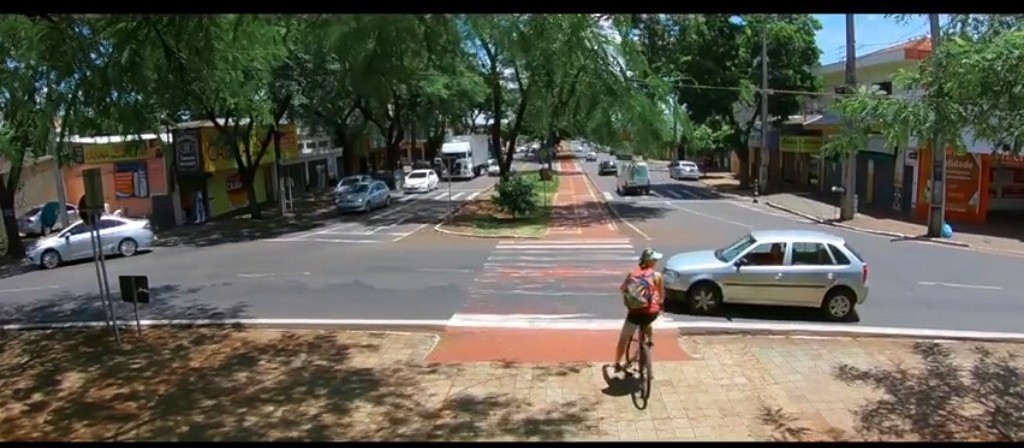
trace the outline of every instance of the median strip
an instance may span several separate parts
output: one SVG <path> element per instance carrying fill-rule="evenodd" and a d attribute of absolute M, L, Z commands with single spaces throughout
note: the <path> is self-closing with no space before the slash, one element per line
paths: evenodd
<path fill-rule="evenodd" d="M 526 215 L 514 217 L 504 211 L 495 203 L 493 194 L 481 194 L 472 198 L 465 206 L 446 221 L 435 226 L 435 230 L 441 233 L 458 236 L 485 238 L 521 238 L 536 239 L 544 236 L 551 218 L 554 195 L 558 188 L 559 182 L 558 176 L 553 176 L 548 182 L 541 182 L 540 171 L 528 171 L 517 174 L 535 186 L 536 209 Z"/>

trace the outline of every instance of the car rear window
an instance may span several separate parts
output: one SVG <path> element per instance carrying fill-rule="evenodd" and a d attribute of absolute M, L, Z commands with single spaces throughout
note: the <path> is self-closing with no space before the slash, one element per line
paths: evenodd
<path fill-rule="evenodd" d="M 850 265 L 851 261 L 842 250 L 838 249 L 835 245 L 829 244 L 828 247 L 838 265 Z M 849 245 L 845 245 L 846 249 L 857 258 L 863 262 L 863 257 Z"/>

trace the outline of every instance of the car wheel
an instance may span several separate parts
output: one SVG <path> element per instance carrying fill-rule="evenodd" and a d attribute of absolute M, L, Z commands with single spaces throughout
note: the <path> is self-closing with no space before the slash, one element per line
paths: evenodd
<path fill-rule="evenodd" d="M 836 321 L 845 321 L 852 315 L 855 309 L 855 300 L 853 292 L 847 288 L 840 287 L 832 290 L 828 293 L 822 303 L 821 309 L 826 315 L 829 320 Z"/>
<path fill-rule="evenodd" d="M 129 257 L 133 255 L 137 252 L 138 246 L 137 242 L 132 239 L 128 238 L 120 242 L 118 246 L 118 253 L 125 257 Z"/>
<path fill-rule="evenodd" d="M 690 288 L 687 299 L 687 305 L 690 312 L 694 314 L 710 314 L 715 312 L 720 308 L 722 301 L 721 292 L 717 286 L 710 282 L 700 282 Z"/>
<path fill-rule="evenodd" d="M 53 269 L 59 266 L 62 261 L 59 253 L 56 250 L 50 249 L 44 252 L 41 256 L 41 266 L 47 269 Z"/>

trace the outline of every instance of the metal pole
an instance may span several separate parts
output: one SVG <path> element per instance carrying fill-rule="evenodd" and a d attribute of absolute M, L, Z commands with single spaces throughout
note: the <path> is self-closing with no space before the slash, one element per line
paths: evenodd
<path fill-rule="evenodd" d="M 944 214 L 946 202 L 946 189 L 945 176 L 946 154 L 945 146 L 941 141 L 941 135 L 936 131 L 932 139 L 933 166 L 932 171 L 932 191 L 927 235 L 931 237 L 937 237 L 941 236 L 944 219 Z M 929 18 L 932 49 L 932 54 L 938 51 L 940 43 L 940 26 L 938 14 L 929 14 Z M 932 87 L 929 96 L 933 98 L 941 94 L 938 85 Z"/>
<path fill-rule="evenodd" d="M 451 160 L 445 160 L 445 166 L 447 171 L 448 189 L 448 211 L 449 215 L 453 212 L 452 195 L 452 175 Z"/>
<path fill-rule="evenodd" d="M 99 219 L 97 219 L 94 227 L 99 257 L 99 263 L 102 274 L 102 279 L 106 301 L 110 314 L 112 327 L 118 347 L 122 343 L 117 321 L 116 313 L 113 305 L 105 263 L 105 255 L 102 249 L 103 245 L 99 228 Z"/>
<path fill-rule="evenodd" d="M 110 330 L 111 326 L 110 309 L 107 305 L 107 298 L 104 292 L 102 277 L 99 261 L 99 255 L 97 251 L 96 240 L 96 236 L 93 229 L 90 226 L 89 231 L 90 243 L 93 254 L 93 258 L 101 301 L 102 306 L 104 310 L 104 317 L 107 329 Z"/>
<path fill-rule="evenodd" d="M 759 165 L 759 173 L 758 182 L 760 193 L 767 192 L 768 166 L 770 156 L 768 148 L 768 125 L 769 119 L 768 113 L 769 85 L 767 47 L 767 20 L 762 24 L 761 33 L 762 46 L 761 51 L 761 69 L 762 73 L 761 94 L 761 159 Z"/>
<path fill-rule="evenodd" d="M 843 166 L 843 187 L 845 188 L 841 202 L 840 219 L 845 220 L 853 219 L 856 213 L 855 206 L 857 154 L 860 148 L 849 148 L 849 153 L 844 155 Z M 852 93 L 856 87 L 856 58 L 854 14 L 846 14 L 846 52 L 845 77 L 847 88 L 847 93 Z"/>
<path fill-rule="evenodd" d="M 136 333 L 137 337 L 141 338 L 142 334 L 141 328 L 141 324 L 138 307 L 138 302 L 136 297 L 133 301 L 133 307 L 134 315 L 136 323 Z M 133 297 L 138 294 L 137 290 L 133 295 Z"/>

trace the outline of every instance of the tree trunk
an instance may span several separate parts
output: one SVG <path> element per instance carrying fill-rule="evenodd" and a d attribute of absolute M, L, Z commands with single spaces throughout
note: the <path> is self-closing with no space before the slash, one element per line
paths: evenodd
<path fill-rule="evenodd" d="M 749 148 L 737 146 L 734 151 L 739 162 L 738 173 L 738 179 L 740 184 L 740 188 L 749 188 L 751 176 L 749 170 L 750 166 L 749 165 L 750 160 L 749 157 L 750 152 Z"/>
<path fill-rule="evenodd" d="M 2 216 L 7 242 L 7 257 L 16 260 L 21 260 L 26 256 L 25 247 L 19 236 L 15 211 L 15 191 L 12 189 L 5 189 L 0 197 L 0 210 L 2 210 Z"/>
<path fill-rule="evenodd" d="M 255 168 L 248 168 L 243 171 L 239 171 L 240 178 L 246 191 L 251 219 L 262 219 L 261 206 L 258 201 L 254 184 Z"/>

